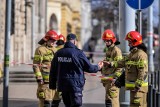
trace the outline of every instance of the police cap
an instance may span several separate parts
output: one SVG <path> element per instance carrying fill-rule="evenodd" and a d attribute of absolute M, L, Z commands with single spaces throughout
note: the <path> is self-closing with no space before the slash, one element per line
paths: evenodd
<path fill-rule="evenodd" d="M 75 34 L 70 33 L 70 34 L 67 35 L 67 40 L 73 40 L 77 39 Z"/>

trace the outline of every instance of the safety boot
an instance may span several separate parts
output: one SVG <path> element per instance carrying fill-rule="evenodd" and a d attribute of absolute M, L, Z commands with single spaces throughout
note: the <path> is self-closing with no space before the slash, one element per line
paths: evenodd
<path fill-rule="evenodd" d="M 51 106 L 52 104 L 51 103 L 53 102 L 45 100 L 44 103 L 44 107 L 53 107 Z"/>
<path fill-rule="evenodd" d="M 50 107 L 58 107 L 61 100 L 53 100 L 52 102 L 52 106 Z"/>
<path fill-rule="evenodd" d="M 106 100 L 105 103 L 106 107 L 112 107 L 111 101 L 110 100 Z"/>

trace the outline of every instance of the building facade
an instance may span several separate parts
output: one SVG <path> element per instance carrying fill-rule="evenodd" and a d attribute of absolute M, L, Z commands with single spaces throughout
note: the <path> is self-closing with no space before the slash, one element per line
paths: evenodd
<path fill-rule="evenodd" d="M 0 0 L 1 3 L 0 8 L 0 62 L 2 63 L 3 62 L 4 52 L 4 40 L 5 26 L 5 7 L 4 3 L 5 5 L 5 0 Z"/>
<path fill-rule="evenodd" d="M 16 62 L 16 64 L 20 63 L 21 62 L 30 62 L 33 57 L 35 49 L 38 45 L 38 41 L 42 38 L 47 30 L 52 29 L 56 30 L 60 35 L 60 33 L 66 36 L 69 32 L 76 33 L 79 37 L 80 35 L 80 30 L 81 26 L 80 19 L 80 0 L 12 0 L 11 27 L 10 48 L 10 61 L 13 66 L 12 62 Z M 1 4 L 0 9 L 0 39 L 0 57 L 2 63 L 4 58 L 5 27 L 5 9 L 6 5 L 5 0 L 0 0 Z"/>
<path fill-rule="evenodd" d="M 47 17 L 47 25 L 50 25 L 46 27 L 48 28 L 46 29 L 53 29 L 57 31 L 58 33 L 62 33 L 65 37 L 68 33 L 72 33 L 70 32 L 77 34 L 79 36 L 80 36 L 80 32 L 81 24 L 80 20 L 81 4 L 81 0 L 48 0 Z"/>

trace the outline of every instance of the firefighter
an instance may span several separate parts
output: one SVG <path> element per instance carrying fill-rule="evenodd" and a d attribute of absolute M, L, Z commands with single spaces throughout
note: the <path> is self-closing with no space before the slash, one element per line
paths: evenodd
<path fill-rule="evenodd" d="M 56 50 L 57 49 L 58 50 L 62 48 L 63 48 L 64 45 L 66 41 L 65 37 L 61 34 L 59 35 L 59 39 L 56 44 L 57 44 Z"/>
<path fill-rule="evenodd" d="M 117 79 L 121 74 L 121 70 L 122 72 L 121 68 L 111 68 L 107 66 L 104 65 L 103 69 L 102 67 L 102 75 L 111 79 L 102 78 L 101 81 L 103 85 L 105 88 L 106 93 L 105 97 L 105 101 L 106 107 L 118 107 L 120 106 L 119 101 L 119 88 L 115 87 L 113 82 L 112 79 Z M 116 43 L 117 40 L 116 39 L 115 34 L 111 31 L 113 30 L 108 29 L 106 30 L 105 30 L 102 36 L 102 40 L 105 42 L 107 50 L 105 59 L 103 60 L 108 61 L 117 61 L 122 59 L 122 55 L 121 50 L 117 47 L 115 43 Z"/>
<path fill-rule="evenodd" d="M 37 93 L 37 97 L 39 100 L 39 107 L 58 107 L 60 101 L 59 94 L 56 90 L 53 90 L 49 89 L 49 78 L 50 68 L 51 62 L 54 56 L 54 54 L 56 50 L 55 45 L 56 47 L 56 41 L 59 40 L 59 37 L 57 33 L 53 30 L 49 30 L 42 39 L 38 42 L 41 45 L 36 49 L 33 61 L 33 65 L 34 64 L 33 68 L 36 78 L 38 84 Z"/>
<path fill-rule="evenodd" d="M 147 77 L 148 69 L 148 61 L 147 50 L 146 46 L 142 42 L 142 37 L 139 32 L 135 31 L 131 31 L 126 35 L 125 40 L 129 41 L 128 42 L 128 44 L 130 48 L 130 52 L 129 55 L 122 60 L 115 63 L 116 62 L 107 62 L 105 63 L 109 65 L 107 66 L 112 66 L 116 68 L 126 67 L 125 68 L 125 86 L 126 90 L 130 90 L 130 107 L 147 107 L 147 101 L 148 83 L 148 75 Z"/>

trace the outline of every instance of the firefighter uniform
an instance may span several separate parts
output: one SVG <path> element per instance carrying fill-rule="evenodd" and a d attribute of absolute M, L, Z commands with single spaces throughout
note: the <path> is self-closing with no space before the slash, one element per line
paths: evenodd
<path fill-rule="evenodd" d="M 110 104 L 108 103 L 112 103 L 112 107 L 119 107 L 119 88 L 118 88 L 113 85 L 112 86 L 112 81 L 108 79 L 109 80 L 105 79 L 102 78 L 101 81 L 102 82 L 104 87 L 105 87 L 106 92 L 106 96 L 105 98 L 106 102 L 106 106 Z M 121 59 L 122 59 L 122 55 L 121 51 L 118 47 L 113 44 L 113 45 L 109 47 L 107 52 L 106 55 L 106 61 L 117 61 Z M 105 66 L 102 69 L 102 75 L 106 76 L 106 77 L 114 79 L 119 77 L 121 75 L 121 71 L 123 71 L 119 68 L 115 69 L 116 68 L 112 68 Z"/>
<path fill-rule="evenodd" d="M 148 58 L 147 54 L 143 49 L 139 48 L 142 44 L 142 39 L 141 35 L 137 32 L 136 31 L 132 31 L 128 33 L 126 37 L 126 40 L 128 40 L 131 42 L 128 44 L 132 44 L 133 48 L 130 52 L 130 54 L 122 60 L 117 62 L 112 62 L 111 65 L 117 68 L 125 67 L 125 80 L 126 78 L 125 84 L 125 88 L 128 90 L 130 90 L 130 107 L 147 107 L 147 101 L 148 83 L 148 79 L 147 75 L 148 71 Z M 138 42 L 135 42 L 136 40 Z M 134 42 L 132 42 L 133 40 Z"/>
<path fill-rule="evenodd" d="M 52 46 L 48 46 L 48 45 L 45 41 L 43 44 L 36 49 L 33 61 L 33 69 L 38 83 L 37 94 L 37 98 L 39 98 L 39 107 L 58 107 L 60 101 L 59 92 L 56 91 L 58 90 L 55 90 L 49 89 L 49 77 L 51 62 L 54 56 L 55 51 L 56 53 L 56 48 Z M 55 39 L 56 40 L 54 37 L 53 40 Z"/>
<path fill-rule="evenodd" d="M 106 66 L 105 65 L 102 69 L 102 75 L 109 78 L 110 79 L 102 78 L 101 81 L 102 83 L 105 88 L 106 93 L 105 98 L 106 107 L 118 107 L 120 106 L 119 101 L 119 88 L 114 86 L 113 84 L 114 84 L 112 80 L 115 79 L 116 79 L 120 76 L 122 72 L 121 68 L 114 68 L 113 66 L 113 68 Z M 117 61 L 122 59 L 122 54 L 120 49 L 115 45 L 116 39 L 114 34 L 111 30 L 107 29 L 103 34 L 102 38 L 104 41 L 105 42 L 111 42 L 109 43 L 110 44 L 106 43 L 107 52 L 106 53 L 106 57 L 105 61 Z"/>

